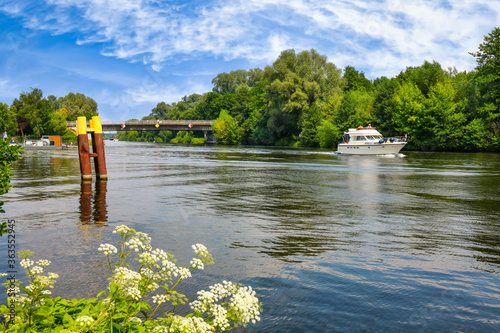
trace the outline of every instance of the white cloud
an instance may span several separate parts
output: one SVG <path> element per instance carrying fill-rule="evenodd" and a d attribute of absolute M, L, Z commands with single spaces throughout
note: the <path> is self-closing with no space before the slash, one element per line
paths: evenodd
<path fill-rule="evenodd" d="M 10 15 L 24 16 L 26 27 L 48 30 L 54 33 L 77 31 L 80 35 L 77 43 L 103 43 L 102 54 L 149 64 L 156 71 L 160 71 L 164 63 L 175 58 L 185 59 L 208 56 L 228 59 L 244 59 L 256 63 L 271 63 L 283 49 L 294 48 L 298 51 L 315 48 L 341 67 L 349 64 L 361 68 L 377 68 L 376 73 L 386 68 L 393 74 L 393 69 L 422 64 L 424 60 L 436 60 L 444 66 L 457 66 L 459 70 L 472 68 L 475 60 L 467 53 L 476 50 L 482 39 L 500 20 L 500 2 L 488 0 L 471 1 L 467 0 L 458 0 L 451 2 L 424 0 L 407 1 L 399 0 L 376 1 L 356 0 L 348 2 L 336 0 L 224 0 L 204 2 L 201 6 L 195 2 L 173 7 L 170 2 L 139 0 L 117 0 L 113 1 L 91 0 L 49 0 L 46 5 L 39 5 L 42 15 L 13 1 L 0 8 Z M 75 13 L 82 16 L 75 20 Z"/>

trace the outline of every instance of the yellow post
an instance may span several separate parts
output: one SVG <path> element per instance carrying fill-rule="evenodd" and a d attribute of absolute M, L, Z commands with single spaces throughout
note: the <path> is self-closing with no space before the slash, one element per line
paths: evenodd
<path fill-rule="evenodd" d="M 95 116 L 90 120 L 91 130 L 93 130 L 92 141 L 93 151 L 96 155 L 94 161 L 95 169 L 97 177 L 101 179 L 107 179 L 107 173 L 105 160 L 104 147 L 102 128 L 101 121 L 99 116 Z"/>
<path fill-rule="evenodd" d="M 88 140 L 86 120 L 86 117 L 78 117 L 76 123 L 77 138 L 78 140 L 79 157 L 81 173 L 82 180 L 91 180 L 92 176 L 90 160 L 90 150 Z"/>

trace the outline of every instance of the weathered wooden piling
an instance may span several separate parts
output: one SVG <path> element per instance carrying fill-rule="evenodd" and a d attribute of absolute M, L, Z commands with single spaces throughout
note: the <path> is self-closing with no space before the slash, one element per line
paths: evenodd
<path fill-rule="evenodd" d="M 87 126 L 86 117 L 77 117 L 76 126 L 78 141 L 79 158 L 80 164 L 81 176 L 83 180 L 92 180 L 92 175 L 90 159 L 92 156 L 94 159 L 94 163 L 96 175 L 96 178 L 103 179 L 107 179 L 107 174 L 104 150 L 104 145 L 101 121 L 99 116 L 94 116 L 90 121 L 90 126 L 88 129 Z M 90 150 L 88 138 L 88 134 L 91 134 L 92 148 L 92 153 Z"/>

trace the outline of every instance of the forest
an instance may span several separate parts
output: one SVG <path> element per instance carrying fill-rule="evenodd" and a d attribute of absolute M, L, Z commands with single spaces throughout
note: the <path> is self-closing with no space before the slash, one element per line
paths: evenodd
<path fill-rule="evenodd" d="M 297 53 L 293 49 L 283 51 L 273 64 L 262 69 L 240 70 L 219 74 L 212 80 L 213 88 L 211 92 L 186 96 L 176 103 L 168 104 L 161 102 L 144 119 L 193 119 L 216 120 L 213 127 L 219 143 L 228 144 L 273 145 L 284 145 L 334 148 L 345 130 L 370 124 L 386 136 L 409 135 L 409 143 L 405 149 L 429 151 L 500 151 L 500 28 L 495 28 L 471 55 L 476 58 L 477 66 L 472 72 L 459 72 L 453 68 L 443 68 L 439 63 L 426 61 L 419 67 L 408 67 L 393 78 L 381 77 L 371 81 L 362 73 L 350 65 L 341 70 L 313 49 Z M 121 140 L 144 141 L 170 141 L 188 143 L 198 134 L 183 132 L 176 133 L 164 132 L 123 132 L 118 134 Z"/>
<path fill-rule="evenodd" d="M 76 143 L 76 135 L 67 129 L 67 121 L 75 121 L 78 116 L 85 116 L 88 118 L 98 115 L 97 104 L 95 100 L 80 93 L 70 93 L 66 96 L 57 98 L 53 94 L 44 99 L 42 90 L 33 87 L 30 92 L 24 92 L 20 94 L 20 97 L 15 99 L 9 107 L 7 104 L 0 102 L 0 134 L 5 133 L 12 137 L 39 138 L 43 135 L 61 135 L 64 142 L 71 143 Z"/>
<path fill-rule="evenodd" d="M 313 49 L 297 53 L 292 49 L 283 51 L 273 64 L 262 69 L 239 70 L 218 74 L 212 81 L 213 91 L 183 97 L 180 101 L 170 104 L 159 102 L 143 120 L 215 120 L 213 127 L 218 143 L 229 144 L 296 146 L 334 148 L 346 129 L 370 124 L 386 136 L 408 135 L 409 142 L 405 149 L 429 151 L 500 151 L 500 28 L 496 28 L 485 36 L 477 51 L 469 53 L 477 62 L 476 68 L 468 72 L 459 72 L 454 68 L 444 68 L 437 62 L 426 61 L 418 67 L 408 67 L 393 78 L 381 77 L 369 81 L 364 73 L 351 66 L 340 69 Z M 79 93 L 57 98 L 53 95 L 43 98 L 41 90 L 35 88 L 30 92 L 25 92 L 9 106 L 0 102 L 0 131 L 13 135 L 39 136 L 43 134 L 58 134 L 71 137 L 66 128 L 66 121 L 74 120 L 79 115 L 90 117 L 97 114 L 97 102 Z M 166 131 L 122 131 L 115 136 L 121 140 L 187 143 L 203 142 L 203 133 L 181 131 L 177 133 Z"/>

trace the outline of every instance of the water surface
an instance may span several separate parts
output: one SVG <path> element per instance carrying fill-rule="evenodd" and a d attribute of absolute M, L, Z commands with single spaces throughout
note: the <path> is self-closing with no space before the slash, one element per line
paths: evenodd
<path fill-rule="evenodd" d="M 246 329 L 253 332 L 500 332 L 500 155 L 408 152 L 399 157 L 337 157 L 329 151 L 254 147 L 235 148 L 212 146 L 188 147 L 145 143 L 105 142 L 109 181 L 81 184 L 76 150 L 52 151 L 27 151 L 14 167 L 13 190 L 3 197 L 7 214 L 1 218 L 15 218 L 19 248 L 35 250 L 38 257 L 52 261 L 51 270 L 61 275 L 53 293 L 67 297 L 91 297 L 107 286 L 106 258 L 96 251 L 100 243 L 117 241 L 112 232 L 115 226 L 125 224 L 152 235 L 154 245 L 175 254 L 181 264 L 187 264 L 192 256 L 190 244 L 204 243 L 214 256 L 215 263 L 185 282 L 180 290 L 192 298 L 198 290 L 225 279 L 253 286 L 263 304 L 262 321 Z M 2 236 L 0 247 L 7 248 Z"/>

